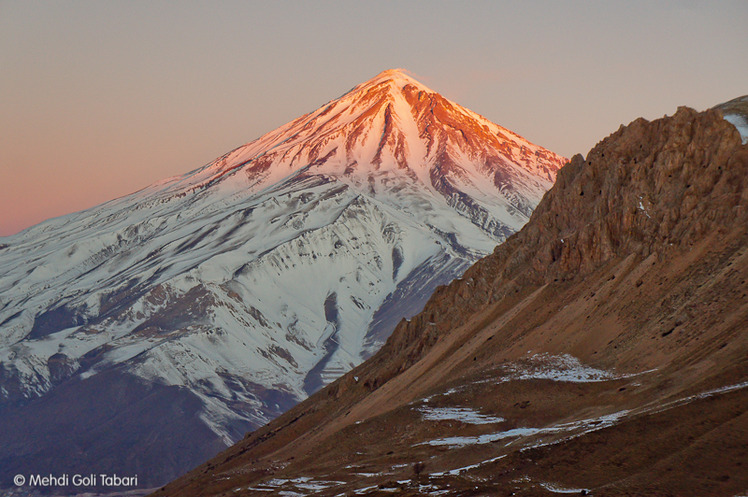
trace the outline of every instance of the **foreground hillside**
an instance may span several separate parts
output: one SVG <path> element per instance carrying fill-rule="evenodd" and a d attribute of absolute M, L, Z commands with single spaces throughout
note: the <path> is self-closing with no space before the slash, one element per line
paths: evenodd
<path fill-rule="evenodd" d="M 599 143 L 585 158 L 577 156 L 560 171 L 555 186 L 546 194 L 526 226 L 456 281 L 437 290 L 420 315 L 400 323 L 384 347 L 368 361 L 225 452 L 154 494 L 159 496 L 308 495 L 550 495 L 556 494 L 733 496 L 748 490 L 748 332 L 748 149 L 737 130 L 715 110 L 700 113 L 681 107 L 675 115 L 654 121 L 636 120 Z"/>

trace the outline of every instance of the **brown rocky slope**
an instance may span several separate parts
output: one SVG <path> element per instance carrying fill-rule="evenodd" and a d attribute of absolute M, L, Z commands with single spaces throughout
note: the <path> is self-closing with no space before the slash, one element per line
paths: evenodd
<path fill-rule="evenodd" d="M 154 494 L 171 496 L 284 495 L 552 495 L 564 491 L 597 495 L 666 495 L 731 496 L 748 490 L 748 388 L 748 151 L 735 128 L 713 110 L 701 113 L 681 107 L 674 116 L 648 122 L 640 118 L 599 143 L 586 157 L 573 157 L 523 229 L 466 272 L 463 278 L 437 290 L 420 315 L 399 325 L 383 349 L 367 362 L 225 452 Z"/>

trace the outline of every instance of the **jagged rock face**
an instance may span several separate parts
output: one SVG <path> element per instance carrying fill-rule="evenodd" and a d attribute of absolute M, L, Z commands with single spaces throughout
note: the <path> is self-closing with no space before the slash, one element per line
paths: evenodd
<path fill-rule="evenodd" d="M 437 326 L 426 326 L 417 318 L 400 326 L 411 329 L 408 336 L 431 336 L 458 324 L 463 317 L 448 318 L 449 309 L 469 309 L 474 312 L 497 301 L 525 284 L 541 284 L 583 276 L 616 257 L 634 254 L 642 258 L 669 250 L 687 250 L 710 233 L 746 224 L 748 203 L 747 172 L 748 155 L 732 125 L 712 111 L 701 113 L 681 107 L 674 116 L 650 122 L 640 118 L 608 137 L 591 150 L 586 159 L 577 154 L 559 174 L 556 183 L 533 214 L 532 223 L 466 272 L 463 278 L 438 291 L 424 310 L 429 322 L 438 322 Z"/>
<path fill-rule="evenodd" d="M 448 100 L 399 71 L 386 71 L 324 106 L 222 156 L 206 166 L 87 211 L 49 220 L 0 243 L 0 422 L 12 420 L 17 429 L 0 442 L 0 461 L 21 443 L 19 435 L 38 432 L 34 450 L 24 456 L 26 467 L 60 472 L 134 470 L 141 467 L 129 454 L 102 459 L 107 437 L 80 439 L 93 419 L 88 402 L 100 396 L 101 374 L 148 396 L 176 398 L 186 406 L 180 418 L 165 403 L 155 402 L 153 408 L 172 418 L 171 424 L 198 433 L 199 446 L 161 468 L 153 464 L 139 481 L 144 485 L 165 481 L 239 439 L 248 430 L 259 427 L 364 360 L 380 348 L 400 319 L 418 313 L 435 287 L 449 282 L 524 224 L 566 160 Z M 56 468 L 48 454 L 62 451 L 57 438 L 47 437 L 56 410 L 68 412 L 76 438 L 66 446 L 76 457 L 60 457 Z M 126 425 L 131 436 L 160 444 L 149 457 L 169 449 L 153 438 L 147 423 Z M 119 411 L 140 417 L 143 404 L 132 405 L 131 396 L 119 397 Z M 92 444 L 81 456 L 74 447 Z"/>
<path fill-rule="evenodd" d="M 418 316 L 401 323 L 376 356 L 209 462 L 154 495 L 281 495 L 314 487 L 318 495 L 401 493 L 407 495 L 541 495 L 588 490 L 594 495 L 738 495 L 748 484 L 744 470 L 748 384 L 748 230 L 748 150 L 733 126 L 714 110 L 700 113 L 682 107 L 674 116 L 650 122 L 638 120 L 602 141 L 584 158 L 577 156 L 565 167 L 524 228 L 469 269 L 462 278 L 438 289 Z"/>

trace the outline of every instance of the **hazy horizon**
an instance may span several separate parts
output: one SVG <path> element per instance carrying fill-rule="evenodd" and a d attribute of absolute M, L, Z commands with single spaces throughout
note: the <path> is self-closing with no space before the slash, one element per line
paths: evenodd
<path fill-rule="evenodd" d="M 326 103 L 385 69 L 403 67 L 435 91 L 542 146 L 563 155 L 585 154 L 596 142 L 637 117 L 658 118 L 685 105 L 701 110 L 748 93 L 748 47 L 743 30 L 748 21 L 748 4 L 740 0 L 712 3 L 692 1 L 604 3 L 572 2 L 393 2 L 379 5 L 338 2 L 236 2 L 173 4 L 162 2 L 30 2 L 0 1 L 0 90 L 4 96 L 0 114 L 0 211 L 0 236 L 10 235 L 46 219 L 88 208 L 138 190 L 158 180 L 193 170 L 234 148 Z"/>

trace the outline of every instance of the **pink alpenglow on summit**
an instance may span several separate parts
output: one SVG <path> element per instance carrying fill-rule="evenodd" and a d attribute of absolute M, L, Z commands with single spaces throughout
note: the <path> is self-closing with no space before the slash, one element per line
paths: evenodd
<path fill-rule="evenodd" d="M 324 106 L 226 154 L 208 166 L 183 178 L 190 186 L 201 187 L 238 172 L 229 182 L 244 191 L 255 192 L 295 174 L 323 174 L 335 177 L 373 194 L 384 193 L 398 182 L 400 187 L 417 188 L 440 194 L 450 202 L 458 202 L 461 193 L 469 195 L 478 210 L 485 210 L 487 222 L 499 230 L 504 226 L 515 231 L 527 221 L 532 208 L 552 184 L 557 170 L 565 163 L 566 159 L 529 142 L 518 135 L 448 100 L 398 69 L 385 71 Z M 505 204 L 503 209 L 497 209 L 496 204 Z M 497 194 L 506 202 L 497 202 Z"/>

